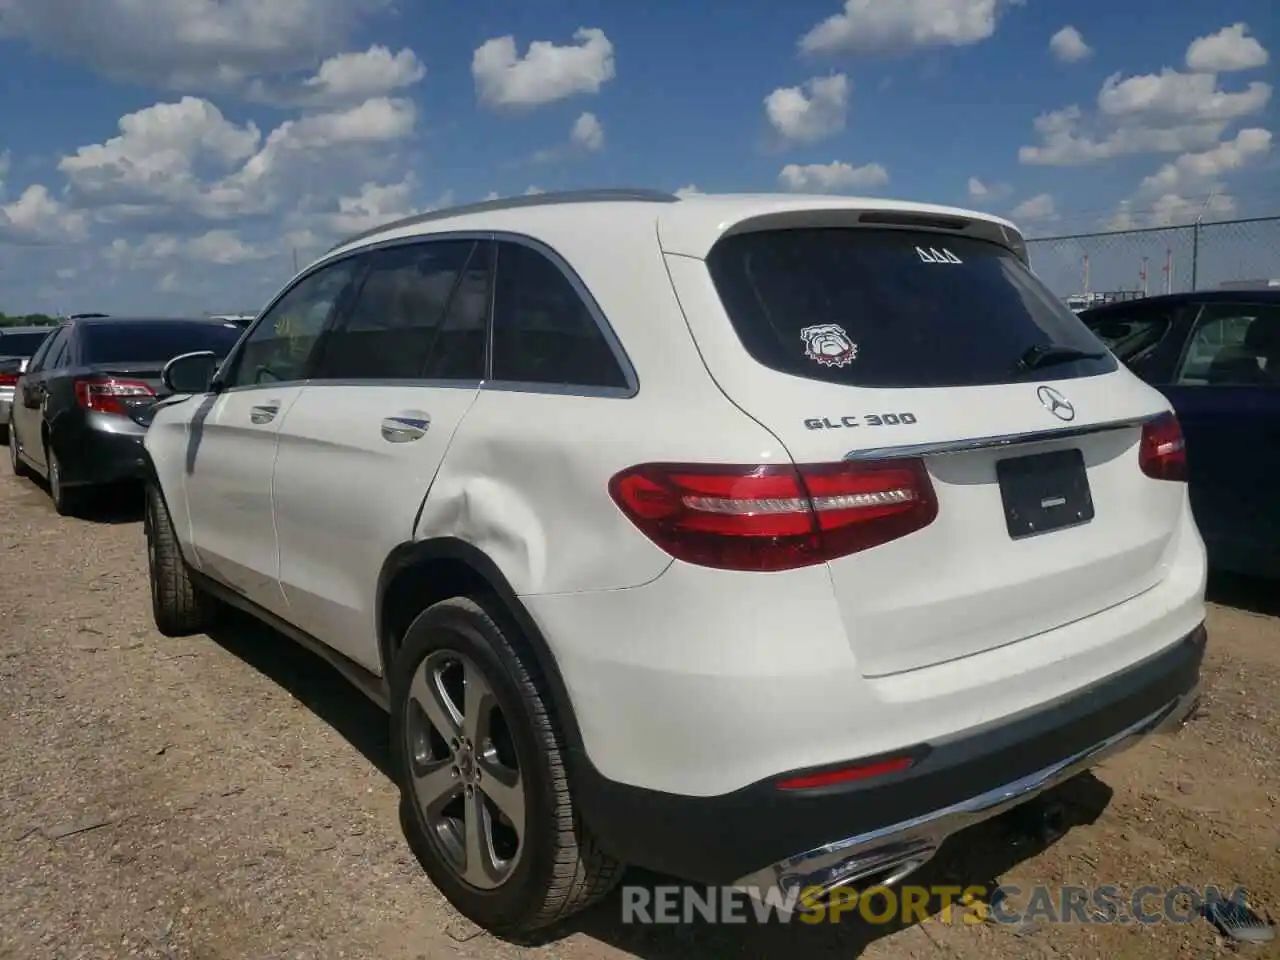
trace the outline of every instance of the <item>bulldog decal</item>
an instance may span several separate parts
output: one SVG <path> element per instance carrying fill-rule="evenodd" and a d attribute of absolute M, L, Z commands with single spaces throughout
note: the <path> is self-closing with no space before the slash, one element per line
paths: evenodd
<path fill-rule="evenodd" d="M 857 356 L 857 345 L 853 343 L 844 329 L 836 324 L 824 324 L 802 328 L 800 334 L 804 347 L 806 356 L 824 366 L 835 367 L 848 366 Z"/>

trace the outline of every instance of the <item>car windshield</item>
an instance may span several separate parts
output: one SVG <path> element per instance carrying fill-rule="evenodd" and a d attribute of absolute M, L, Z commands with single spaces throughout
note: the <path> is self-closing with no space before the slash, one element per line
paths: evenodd
<path fill-rule="evenodd" d="M 0 333 L 0 356 L 31 357 L 53 328 L 49 331 L 10 333 Z"/>
<path fill-rule="evenodd" d="M 1057 379 L 1111 372 L 1117 363 L 1079 318 L 1062 304 L 1010 250 L 975 238 L 916 231 L 826 228 L 760 231 L 729 236 L 717 244 L 707 259 L 711 275 L 740 340 L 757 362 L 785 373 L 839 384 L 884 387 L 931 387 L 1001 384 L 1034 375 Z"/>
<path fill-rule="evenodd" d="M 213 322 L 149 320 L 118 323 L 89 323 L 83 328 L 82 337 L 86 362 L 96 364 L 120 362 L 163 363 L 180 354 L 197 351 L 210 350 L 220 357 L 225 356 L 243 333 L 243 328 L 232 322 Z"/>

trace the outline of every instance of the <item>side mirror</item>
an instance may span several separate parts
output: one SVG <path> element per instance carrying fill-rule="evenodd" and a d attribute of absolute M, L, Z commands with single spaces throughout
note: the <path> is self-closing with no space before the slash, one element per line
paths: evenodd
<path fill-rule="evenodd" d="M 207 392 L 219 364 L 219 358 L 211 351 L 197 351 L 176 356 L 166 363 L 161 372 L 161 379 L 166 388 L 175 394 L 197 394 Z"/>

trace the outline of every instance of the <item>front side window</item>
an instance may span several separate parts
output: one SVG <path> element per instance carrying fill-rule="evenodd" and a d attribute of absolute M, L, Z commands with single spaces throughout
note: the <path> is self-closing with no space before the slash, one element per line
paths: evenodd
<path fill-rule="evenodd" d="M 908 230 L 804 228 L 734 234 L 716 243 L 707 260 L 712 279 L 740 341 L 756 362 L 783 373 L 842 385 L 881 387 L 934 387 L 1002 384 L 1030 378 L 1063 378 L 1096 375 L 1118 369 L 1115 359 L 1077 316 L 1065 307 L 1015 254 L 1002 246 L 974 238 Z"/>
<path fill-rule="evenodd" d="M 1280 306 L 1241 303 L 1209 304 L 1201 313 L 1174 380 L 1176 385 L 1280 387 Z"/>
<path fill-rule="evenodd" d="M 347 316 L 329 338 L 314 376 L 318 379 L 367 380 L 407 380 L 431 378 L 482 380 L 484 373 L 485 337 L 489 275 L 487 267 L 489 244 L 468 240 L 446 240 L 403 245 L 379 250 L 369 255 L 368 270 Z"/>
<path fill-rule="evenodd" d="M 493 380 L 522 383 L 607 388 L 627 388 L 627 380 L 610 345 L 592 313 L 564 272 L 543 253 L 522 244 L 504 241 L 498 245 L 493 325 Z"/>
<path fill-rule="evenodd" d="M 323 328 L 359 269 L 359 258 L 350 258 L 322 268 L 302 279 L 269 310 L 249 333 L 240 347 L 224 380 L 225 387 L 256 386 L 301 379 Z"/>

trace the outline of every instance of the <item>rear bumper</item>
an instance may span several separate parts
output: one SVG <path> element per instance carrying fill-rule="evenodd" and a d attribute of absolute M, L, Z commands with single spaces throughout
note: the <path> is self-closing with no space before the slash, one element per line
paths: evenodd
<path fill-rule="evenodd" d="M 53 440 L 62 465 L 63 482 L 65 486 L 87 486 L 135 480 L 143 477 L 144 465 L 142 441 L 146 433 L 146 428 L 124 417 L 92 413 L 73 424 L 58 424 L 53 431 Z"/>
<path fill-rule="evenodd" d="M 602 777 L 584 756 L 577 757 L 575 785 L 579 806 L 602 846 L 624 861 L 693 881 L 748 887 L 829 887 L 868 878 L 894 882 L 930 858 L 947 836 L 1026 801 L 1148 735 L 1180 725 L 1195 708 L 1207 633 L 1202 625 L 1165 650 L 1099 682 L 1036 709 L 947 738 L 900 751 L 920 757 L 911 768 L 868 781 L 804 791 L 782 791 L 773 784 L 789 772 L 726 794 L 707 797 L 677 796 L 618 783 Z"/>

